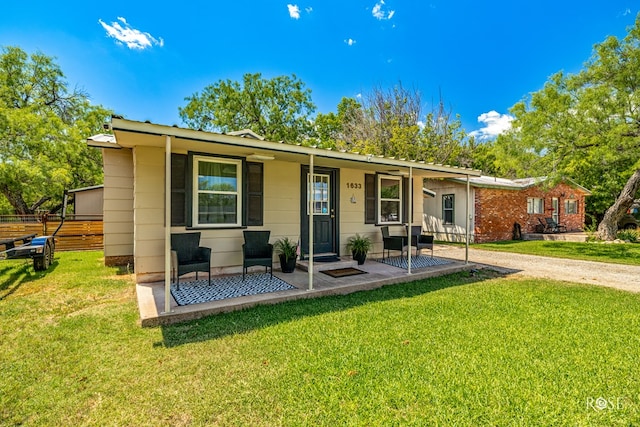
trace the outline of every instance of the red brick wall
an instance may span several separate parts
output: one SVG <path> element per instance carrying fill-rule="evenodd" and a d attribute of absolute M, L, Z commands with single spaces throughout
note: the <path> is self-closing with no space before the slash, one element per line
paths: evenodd
<path fill-rule="evenodd" d="M 521 226 L 522 233 L 534 233 L 539 218 L 544 221 L 544 217 L 551 217 L 552 198 L 556 196 L 559 200 L 559 223 L 565 225 L 568 231 L 577 231 L 582 230 L 584 222 L 584 205 L 585 197 L 583 193 L 566 184 L 562 183 L 551 189 L 546 189 L 539 187 L 532 187 L 522 190 L 514 190 L 483 188 L 475 188 L 475 236 L 474 241 L 478 243 L 505 240 L 512 240 L 514 223 L 518 222 Z M 536 197 L 544 199 L 544 214 L 527 214 L 527 197 Z M 564 201 L 570 198 L 571 194 L 578 203 L 578 209 L 577 214 L 567 214 L 565 210 Z"/>

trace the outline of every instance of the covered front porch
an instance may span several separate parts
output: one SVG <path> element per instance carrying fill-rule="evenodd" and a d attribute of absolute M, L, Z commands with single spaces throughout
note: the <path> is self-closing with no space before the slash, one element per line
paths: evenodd
<path fill-rule="evenodd" d="M 299 263 L 294 273 L 283 273 L 275 268 L 273 274 L 275 282 L 290 284 L 290 289 L 261 292 L 252 295 L 224 298 L 195 304 L 178 305 L 172 293 L 169 297 L 170 311 L 166 312 L 165 282 L 141 283 L 137 284 L 137 294 L 141 325 L 146 327 L 176 323 L 200 318 L 209 315 L 246 309 L 258 305 L 275 304 L 287 301 L 335 295 L 343 295 L 359 291 L 369 290 L 389 285 L 393 285 L 470 270 L 478 268 L 477 264 L 467 263 L 463 260 L 446 257 L 446 246 L 436 249 L 442 254 L 429 261 L 430 256 L 422 255 L 412 258 L 414 265 L 428 265 L 424 267 L 412 269 L 410 273 L 404 268 L 381 262 L 376 259 L 369 259 L 362 265 L 354 266 L 365 273 L 341 277 L 333 277 L 322 272 L 342 268 L 351 268 L 353 262 L 350 257 L 342 257 L 338 263 L 314 263 L 313 273 L 308 272 L 304 263 Z M 263 272 L 255 272 L 247 277 L 246 281 L 255 280 L 268 281 Z M 309 289 L 309 274 L 313 275 L 313 289 Z M 235 276 L 225 276 L 231 283 L 236 280 Z M 217 276 L 211 276 L 214 281 Z M 188 286 L 186 282 L 182 286 Z"/>

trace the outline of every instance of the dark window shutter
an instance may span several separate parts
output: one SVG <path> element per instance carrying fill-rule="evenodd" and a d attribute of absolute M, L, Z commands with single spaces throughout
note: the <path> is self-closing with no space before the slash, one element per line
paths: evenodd
<path fill-rule="evenodd" d="M 402 220 L 403 223 L 409 223 L 412 216 L 410 214 L 409 197 L 409 191 L 411 191 L 411 187 L 410 187 L 408 178 L 402 178 L 402 203 L 403 207 Z"/>
<path fill-rule="evenodd" d="M 246 162 L 246 180 L 247 184 L 246 207 L 246 225 L 251 226 L 263 226 L 264 197 L 263 193 L 264 181 L 264 165 L 261 163 Z"/>
<path fill-rule="evenodd" d="M 377 201 L 376 192 L 376 175 L 370 174 L 365 174 L 365 183 L 364 187 L 365 191 L 365 224 L 375 224 L 377 219 L 376 210 L 377 206 L 376 199 Z"/>
<path fill-rule="evenodd" d="M 171 154 L 171 226 L 182 226 L 186 225 L 187 185 L 187 160 L 188 156 L 181 154 Z"/>

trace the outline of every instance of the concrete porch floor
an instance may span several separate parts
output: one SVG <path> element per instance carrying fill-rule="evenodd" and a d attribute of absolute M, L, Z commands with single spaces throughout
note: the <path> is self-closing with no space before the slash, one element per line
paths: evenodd
<path fill-rule="evenodd" d="M 177 323 L 219 313 L 235 311 L 266 304 L 276 304 L 280 302 L 334 295 L 342 295 L 364 290 L 370 290 L 385 286 L 445 275 L 477 268 L 479 266 L 473 263 L 465 264 L 461 260 L 448 259 L 449 264 L 435 266 L 419 269 L 413 269 L 410 275 L 406 270 L 368 259 L 365 264 L 356 267 L 368 273 L 340 278 L 334 278 L 322 273 L 315 273 L 313 277 L 313 289 L 308 291 L 308 273 L 299 267 L 292 273 L 283 273 L 275 267 L 273 274 L 296 288 L 292 290 L 273 292 L 190 305 L 178 306 L 171 296 L 171 312 L 163 313 L 165 303 L 164 282 L 146 283 L 137 284 L 136 288 L 141 325 L 145 327 Z M 323 263 L 322 269 L 341 268 L 350 263 L 350 257 L 343 257 L 343 262 L 335 266 L 330 263 Z"/>

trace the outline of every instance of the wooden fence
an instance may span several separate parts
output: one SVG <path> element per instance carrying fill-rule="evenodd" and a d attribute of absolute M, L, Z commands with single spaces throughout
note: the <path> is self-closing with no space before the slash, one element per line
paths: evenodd
<path fill-rule="evenodd" d="M 99 250 L 103 249 L 103 220 L 66 220 L 56 236 L 56 251 L 93 250 Z M 0 238 L 8 238 L 21 236 L 34 233 L 39 236 L 50 235 L 54 233 L 60 223 L 59 219 L 50 221 L 34 222 L 20 222 L 0 223 Z"/>

